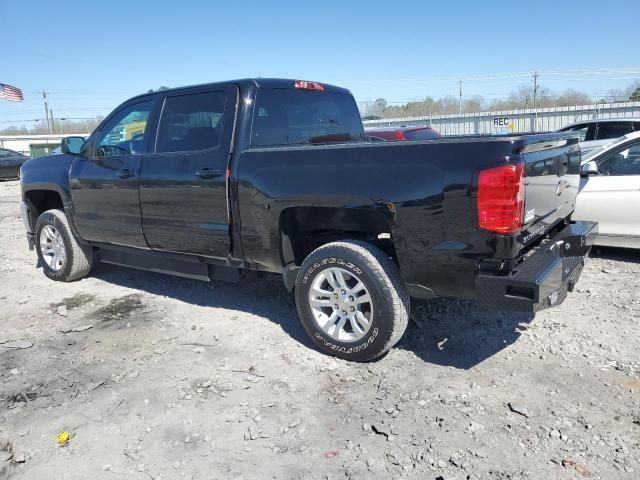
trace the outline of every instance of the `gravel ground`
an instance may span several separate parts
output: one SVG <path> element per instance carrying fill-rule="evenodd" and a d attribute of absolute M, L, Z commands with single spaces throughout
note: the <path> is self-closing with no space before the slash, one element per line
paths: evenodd
<path fill-rule="evenodd" d="M 50 282 L 36 266 L 35 254 L 27 250 L 18 210 L 19 183 L 0 183 L 0 298 L 3 309 L 0 331 L 0 479 L 375 479 L 572 479 L 577 478 L 640 479 L 640 252 L 603 249 L 594 253 L 575 291 L 561 306 L 535 315 L 485 313 L 469 302 L 446 300 L 414 302 L 410 325 L 399 345 L 375 364 L 350 364 L 315 352 L 297 320 L 294 303 L 277 277 L 248 277 L 242 284 L 204 283 L 106 265 L 96 265 L 92 277 L 70 284 Z M 66 446 L 58 446 L 57 435 L 65 430 L 71 437 Z"/>

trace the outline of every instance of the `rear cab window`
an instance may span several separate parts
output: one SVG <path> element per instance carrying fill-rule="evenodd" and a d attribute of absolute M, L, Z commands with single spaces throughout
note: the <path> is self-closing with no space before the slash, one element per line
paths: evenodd
<path fill-rule="evenodd" d="M 260 89 L 257 93 L 251 136 L 251 147 L 261 147 L 299 145 L 309 144 L 313 145 L 358 142 L 365 142 L 365 136 L 359 113 L 355 101 L 351 95 L 341 93 L 286 89 Z"/>

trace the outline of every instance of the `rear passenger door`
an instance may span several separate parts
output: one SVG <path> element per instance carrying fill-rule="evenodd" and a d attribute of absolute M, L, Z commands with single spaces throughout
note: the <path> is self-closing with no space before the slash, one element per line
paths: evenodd
<path fill-rule="evenodd" d="M 140 198 L 143 232 L 150 247 L 155 250 L 193 254 L 222 259 L 227 257 L 230 249 L 226 175 L 232 138 L 238 93 L 236 86 L 227 86 L 200 88 L 170 93 L 165 96 L 159 120 L 154 154 L 143 163 L 140 175 Z"/>

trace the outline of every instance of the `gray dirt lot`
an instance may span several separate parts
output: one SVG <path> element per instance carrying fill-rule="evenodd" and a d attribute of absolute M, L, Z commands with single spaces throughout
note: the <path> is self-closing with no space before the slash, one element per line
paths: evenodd
<path fill-rule="evenodd" d="M 278 278 L 249 278 L 241 284 L 205 283 L 99 264 L 91 277 L 71 284 L 49 282 L 36 266 L 35 254 L 27 250 L 18 210 L 19 183 L 0 183 L 0 297 L 3 315 L 0 330 L 0 436 L 11 443 L 12 455 L 0 444 L 0 478 L 31 479 L 368 479 L 377 478 L 456 479 L 640 479 L 640 253 L 611 250 L 597 251 L 585 270 L 577 290 L 560 307 L 532 315 L 483 313 L 468 302 L 445 300 L 413 303 L 412 321 L 402 341 L 384 358 L 373 364 L 351 364 L 322 355 L 312 348 L 297 320 L 294 304 Z M 55 436 L 63 430 L 73 434 L 67 447 L 58 447 Z"/>

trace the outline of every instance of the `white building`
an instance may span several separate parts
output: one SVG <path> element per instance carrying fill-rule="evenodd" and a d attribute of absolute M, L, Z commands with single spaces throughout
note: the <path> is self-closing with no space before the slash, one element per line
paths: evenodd
<path fill-rule="evenodd" d="M 60 145 L 61 139 L 67 136 L 79 136 L 88 137 L 88 132 L 83 134 L 45 135 L 0 135 L 0 147 L 5 148 L 23 153 L 36 157 L 49 154 Z"/>

